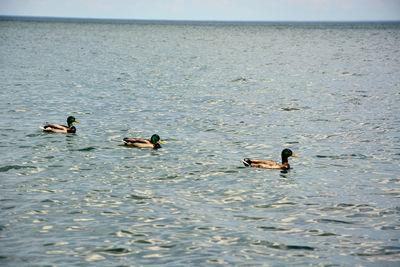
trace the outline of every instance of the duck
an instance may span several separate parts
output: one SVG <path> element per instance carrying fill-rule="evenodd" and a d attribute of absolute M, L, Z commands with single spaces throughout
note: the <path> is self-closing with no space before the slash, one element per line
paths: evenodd
<path fill-rule="evenodd" d="M 163 144 L 162 140 L 161 140 L 159 135 L 155 134 L 153 134 L 150 139 L 136 138 L 124 138 L 123 141 L 125 144 L 126 145 L 141 148 L 151 148 L 156 149 L 161 148 L 160 142 L 162 144 Z"/>
<path fill-rule="evenodd" d="M 290 157 L 294 157 L 298 158 L 298 156 L 294 154 L 291 150 L 286 148 L 282 150 L 281 156 L 282 160 L 282 164 L 277 163 L 277 162 L 270 160 L 259 160 L 246 158 L 242 160 L 243 164 L 247 167 L 261 168 L 274 169 L 282 169 L 287 170 L 285 169 L 290 169 L 290 166 L 288 162 L 288 158 Z"/>
<path fill-rule="evenodd" d="M 46 122 L 46 125 L 44 126 L 40 126 L 41 129 L 46 132 L 63 133 L 74 133 L 76 132 L 76 128 L 73 125 L 74 121 L 76 123 L 81 123 L 74 118 L 76 117 L 70 116 L 67 119 L 67 124 L 68 126 L 56 124 L 54 124 Z"/>

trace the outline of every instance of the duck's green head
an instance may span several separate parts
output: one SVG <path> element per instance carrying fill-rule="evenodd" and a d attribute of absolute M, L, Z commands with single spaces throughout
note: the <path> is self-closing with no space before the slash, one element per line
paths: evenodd
<path fill-rule="evenodd" d="M 160 138 L 159 135 L 155 134 L 153 135 L 152 135 L 150 139 L 153 144 L 156 144 L 158 142 L 162 144 L 163 144 L 163 143 Z"/>
<path fill-rule="evenodd" d="M 81 123 L 74 118 L 76 117 L 70 116 L 67 118 L 67 121 L 68 127 L 72 127 L 72 123 L 76 122 L 77 123 Z"/>
<path fill-rule="evenodd" d="M 283 163 L 288 162 L 288 157 L 299 157 L 293 153 L 290 149 L 284 149 L 281 154 L 282 160 Z"/>

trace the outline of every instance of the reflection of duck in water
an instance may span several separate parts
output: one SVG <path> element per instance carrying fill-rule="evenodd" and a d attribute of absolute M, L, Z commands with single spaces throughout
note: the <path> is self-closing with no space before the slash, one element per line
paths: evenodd
<path fill-rule="evenodd" d="M 156 149 L 161 148 L 160 142 L 162 145 L 163 143 L 161 139 L 160 139 L 159 135 L 155 134 L 151 136 L 150 140 L 141 138 L 124 138 L 123 141 L 126 145 L 141 148 L 152 148 Z"/>
<path fill-rule="evenodd" d="M 40 126 L 41 129 L 46 132 L 63 133 L 74 133 L 76 132 L 76 128 L 73 125 L 74 122 L 79 123 L 73 116 L 69 116 L 67 119 L 67 124 L 68 126 L 56 124 L 54 124 L 46 122 L 46 125 L 44 126 Z"/>
<path fill-rule="evenodd" d="M 276 169 L 290 169 L 290 166 L 288 162 L 288 158 L 292 156 L 293 157 L 298 157 L 289 149 L 284 149 L 281 154 L 282 160 L 282 164 L 280 164 L 274 161 L 270 160 L 255 160 L 246 158 L 242 160 L 243 164 L 247 167 L 263 168 Z"/>

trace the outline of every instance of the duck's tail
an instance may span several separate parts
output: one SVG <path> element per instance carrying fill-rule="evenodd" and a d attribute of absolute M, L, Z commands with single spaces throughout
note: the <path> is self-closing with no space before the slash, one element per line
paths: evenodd
<path fill-rule="evenodd" d="M 250 167 L 252 162 L 251 161 L 250 159 L 246 158 L 242 160 L 243 164 L 247 167 Z"/>
<path fill-rule="evenodd" d="M 52 128 L 47 125 L 43 125 L 45 126 L 39 126 L 39 128 L 45 131 L 48 130 L 46 131 L 50 130 L 47 128 Z"/>

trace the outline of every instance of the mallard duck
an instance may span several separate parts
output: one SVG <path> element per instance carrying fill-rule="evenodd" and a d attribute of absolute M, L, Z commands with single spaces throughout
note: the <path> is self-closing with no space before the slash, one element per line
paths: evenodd
<path fill-rule="evenodd" d="M 70 116 L 67 119 L 67 124 L 68 126 L 56 124 L 54 124 L 46 122 L 46 125 L 44 126 L 40 126 L 41 129 L 46 132 L 65 133 L 74 133 L 76 132 L 76 128 L 73 125 L 74 122 L 79 123 L 81 123 L 74 118 L 76 117 Z"/>
<path fill-rule="evenodd" d="M 264 168 L 275 169 L 290 169 L 290 166 L 288 162 L 288 158 L 291 157 L 299 157 L 293 153 L 290 149 L 284 149 L 281 154 L 282 160 L 282 164 L 280 164 L 274 161 L 270 160 L 255 160 L 246 158 L 242 160 L 242 161 L 246 167 Z"/>
<path fill-rule="evenodd" d="M 123 141 L 126 145 L 141 148 L 152 148 L 156 149 L 161 148 L 160 142 L 162 144 L 163 144 L 162 140 L 161 140 L 159 135 L 155 134 L 153 135 L 152 135 L 150 139 L 136 138 L 124 138 Z"/>

